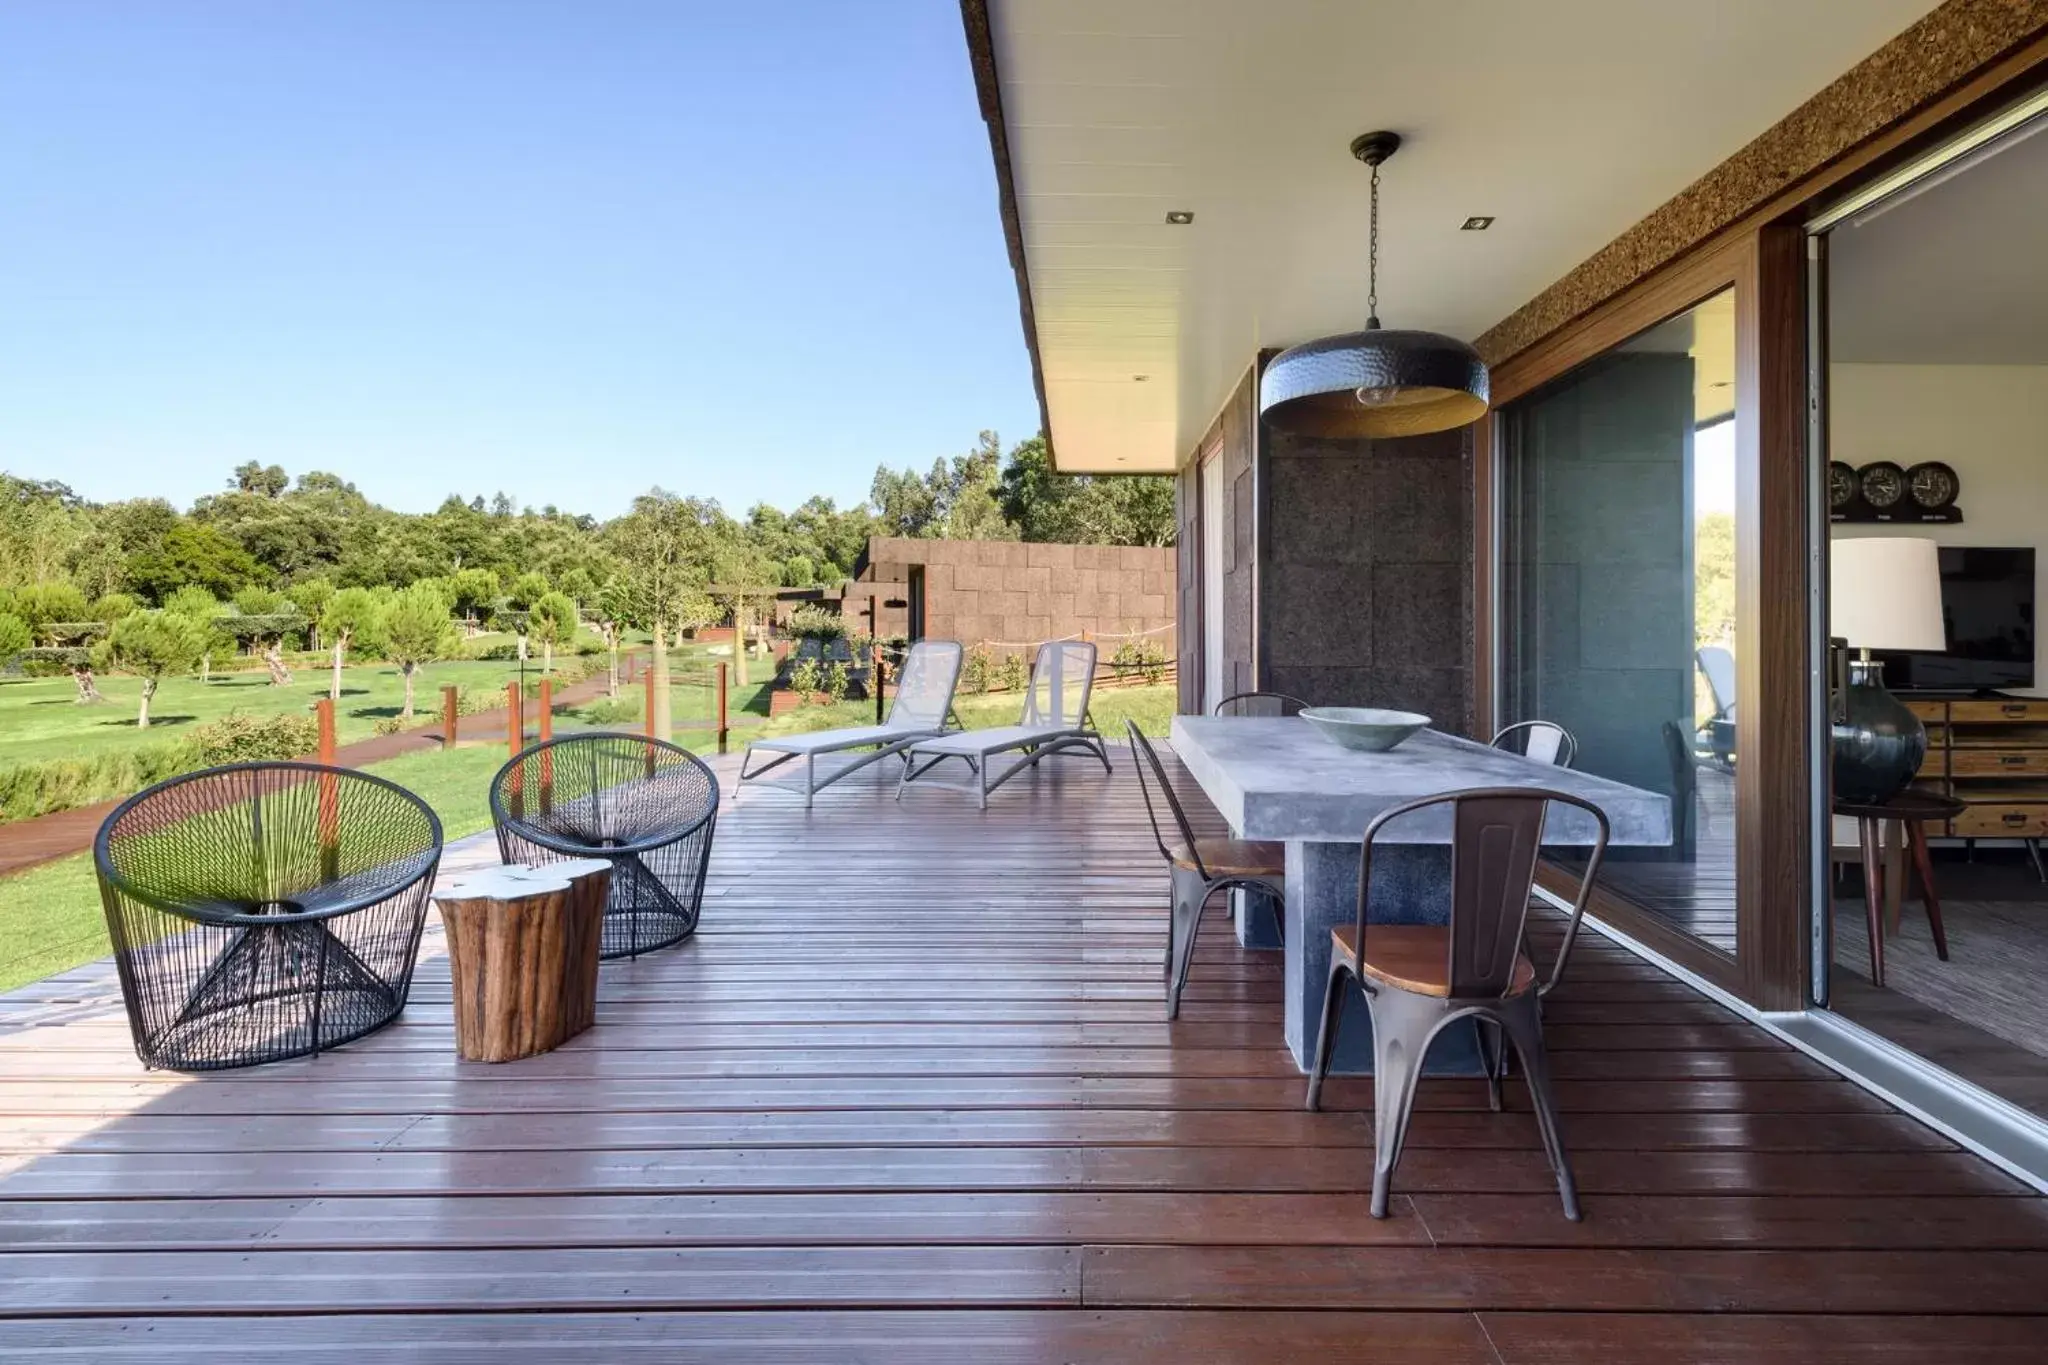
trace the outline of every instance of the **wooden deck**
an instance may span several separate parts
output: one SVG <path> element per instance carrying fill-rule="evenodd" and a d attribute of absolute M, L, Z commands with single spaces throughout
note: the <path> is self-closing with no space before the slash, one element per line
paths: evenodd
<path fill-rule="evenodd" d="M 196 1079 L 143 1072 L 132 1058 L 108 968 L 88 968 L 0 1000 L 0 1361 L 68 1350 L 79 1361 L 335 1362 L 490 1361 L 1063 1362 L 1067 1361 L 1760 1362 L 2040 1361 L 2048 1313 L 2048 1206 L 2020 1185 L 1607 943 L 1588 941 L 1547 1016 L 1587 1221 L 1562 1220 L 1524 1097 L 1494 1116 L 1475 1082 L 1425 1081 L 1390 1220 L 1369 1218 L 1369 1082 L 1333 1081 L 1329 1114 L 1301 1112 L 1302 1083 L 1280 1045 L 1278 957 L 1240 952 L 1217 915 L 1200 951 L 1181 1023 L 1159 1021 L 1166 888 L 1124 752 L 1113 779 L 1078 761 L 1003 788 L 985 816 L 958 794 L 843 784 L 807 816 L 793 798 L 751 791 L 723 815 L 702 931 L 692 944 L 605 968 L 599 1027 L 558 1053 L 500 1067 L 455 1063 L 437 931 L 405 1020 L 383 1034 L 318 1059 Z"/>

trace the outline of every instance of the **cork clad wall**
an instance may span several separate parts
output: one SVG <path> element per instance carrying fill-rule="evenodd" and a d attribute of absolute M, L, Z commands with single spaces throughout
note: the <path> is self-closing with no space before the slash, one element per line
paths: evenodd
<path fill-rule="evenodd" d="M 911 580 L 913 567 L 922 569 L 925 588 L 924 636 L 959 640 L 970 647 L 980 643 L 1023 645 L 1084 633 L 1104 641 L 1106 654 L 1121 637 L 1145 632 L 1168 659 L 1174 656 L 1176 553 L 1173 548 L 1042 543 L 875 538 L 870 541 L 864 580 L 884 583 Z M 883 635 L 908 633 L 908 609 L 878 606 L 878 629 Z M 889 600 L 908 600 L 908 588 L 893 591 Z"/>

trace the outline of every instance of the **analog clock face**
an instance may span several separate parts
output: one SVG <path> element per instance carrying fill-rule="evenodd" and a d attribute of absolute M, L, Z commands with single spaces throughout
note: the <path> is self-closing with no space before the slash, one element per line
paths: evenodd
<path fill-rule="evenodd" d="M 1828 466 L 1828 503 L 1831 510 L 1844 510 L 1853 502 L 1858 488 L 1856 472 L 1849 464 L 1839 461 L 1831 461 Z"/>
<path fill-rule="evenodd" d="M 1885 511 L 1895 507 L 1907 494 L 1907 482 L 1904 469 L 1886 460 L 1864 466 L 1859 473 L 1859 483 L 1865 501 L 1876 510 Z"/>
<path fill-rule="evenodd" d="M 1929 510 L 1944 508 L 1954 503 L 1959 491 L 1959 480 L 1952 468 L 1941 462 L 1925 462 L 1914 466 L 1907 474 L 1909 489 L 1913 501 L 1918 507 Z"/>

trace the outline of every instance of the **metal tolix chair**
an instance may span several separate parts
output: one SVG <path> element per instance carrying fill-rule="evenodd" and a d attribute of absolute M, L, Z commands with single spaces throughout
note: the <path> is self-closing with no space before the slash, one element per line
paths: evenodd
<path fill-rule="evenodd" d="M 1229 696 L 1218 702 L 1210 713 L 1215 717 L 1262 718 L 1294 716 L 1309 705 L 1306 701 L 1285 693 L 1265 691 L 1248 691 Z"/>
<path fill-rule="evenodd" d="M 1467 1018 L 1478 1020 L 1492 1109 L 1499 1111 L 1506 1043 L 1512 1040 L 1530 1091 L 1539 1128 L 1568 1220 L 1581 1218 L 1573 1174 L 1559 1134 L 1539 1003 L 1562 976 L 1610 838 L 1610 822 L 1597 805 L 1563 792 L 1526 788 L 1475 788 L 1428 797 L 1385 810 L 1366 827 L 1361 850 L 1356 923 L 1334 927 L 1329 979 L 1306 1097 L 1307 1109 L 1316 1110 L 1346 998 L 1346 978 L 1357 980 L 1365 995 L 1374 1033 L 1375 1163 L 1371 1213 L 1385 1218 L 1393 1170 L 1398 1162 L 1421 1068 L 1431 1045 L 1448 1025 Z M 1446 803 L 1453 806 L 1449 921 L 1444 925 L 1369 924 L 1372 854 L 1377 834 L 1395 819 Z M 1541 985 L 1525 947 L 1528 911 L 1548 807 L 1554 801 L 1591 814 L 1598 830 L 1552 970 Z"/>
<path fill-rule="evenodd" d="M 1203 911 L 1214 893 L 1225 888 L 1249 888 L 1267 892 L 1276 906 L 1284 900 L 1284 853 L 1282 844 L 1229 838 L 1197 838 L 1154 750 L 1133 719 L 1125 721 L 1136 759 L 1134 763 L 1158 850 L 1170 865 L 1172 906 L 1169 944 L 1165 962 L 1167 1019 L 1175 1019 L 1188 976 Z M 1182 842 L 1170 847 L 1166 842 L 1144 769 L 1149 766 L 1172 816 Z"/>
<path fill-rule="evenodd" d="M 1518 753 L 1534 761 L 1569 768 L 1574 763 L 1577 747 L 1576 738 L 1563 727 L 1553 722 L 1532 719 L 1504 727 L 1493 736 L 1491 747 Z"/>

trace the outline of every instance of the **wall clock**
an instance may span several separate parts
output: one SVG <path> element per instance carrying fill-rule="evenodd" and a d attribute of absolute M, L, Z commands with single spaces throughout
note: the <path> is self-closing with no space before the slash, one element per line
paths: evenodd
<path fill-rule="evenodd" d="M 1828 466 L 1827 477 L 1827 497 L 1830 513 L 1845 513 L 1857 497 L 1858 483 L 1856 470 L 1844 461 L 1831 461 Z"/>
<path fill-rule="evenodd" d="M 1959 478 L 1951 467 L 1937 460 L 1916 464 L 1906 472 L 1909 493 L 1915 506 L 1926 511 L 1939 510 L 1954 505 L 1959 492 Z"/>
<path fill-rule="evenodd" d="M 1858 471 L 1859 487 L 1865 501 L 1875 512 L 1884 513 L 1895 509 L 1907 495 L 1908 483 L 1905 470 L 1894 462 L 1880 461 L 1865 465 Z"/>

